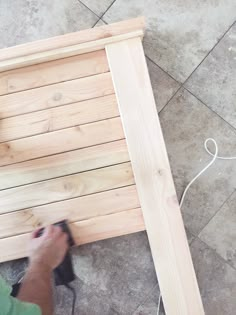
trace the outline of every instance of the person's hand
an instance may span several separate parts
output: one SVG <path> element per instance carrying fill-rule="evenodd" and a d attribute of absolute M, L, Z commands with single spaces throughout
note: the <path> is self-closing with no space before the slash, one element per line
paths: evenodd
<path fill-rule="evenodd" d="M 66 233 L 64 233 L 60 227 L 52 225 L 44 229 L 43 235 L 37 238 L 37 234 L 39 230 L 34 231 L 31 236 L 29 247 L 29 259 L 31 265 L 37 265 L 44 266 L 52 270 L 58 266 L 63 260 L 65 256 L 66 252 L 68 248 L 68 237 Z"/>

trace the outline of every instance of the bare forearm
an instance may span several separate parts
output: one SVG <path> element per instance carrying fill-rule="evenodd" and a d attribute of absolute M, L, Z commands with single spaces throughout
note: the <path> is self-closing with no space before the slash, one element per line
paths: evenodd
<path fill-rule="evenodd" d="M 23 301 L 33 303 L 39 305 L 42 311 L 42 315 L 53 315 L 53 308 L 52 285 L 52 274 L 50 269 L 45 266 L 41 264 L 31 264 L 24 278 L 17 298 Z"/>

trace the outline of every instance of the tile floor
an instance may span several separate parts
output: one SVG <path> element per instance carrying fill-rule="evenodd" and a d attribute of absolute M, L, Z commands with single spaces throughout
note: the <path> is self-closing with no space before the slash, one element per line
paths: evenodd
<path fill-rule="evenodd" d="M 53 0 L 49 1 L 41 0 L 0 0 L 0 47 L 4 47 L 79 30 L 142 15 L 146 15 L 147 29 L 144 41 L 144 46 L 153 87 L 178 195 L 179 196 L 188 182 L 210 159 L 203 147 L 204 140 L 208 137 L 214 137 L 219 144 L 221 155 L 236 155 L 236 0 L 191 0 L 187 1 L 177 0 L 98 0 Z M 218 161 L 194 185 L 188 193 L 182 211 L 205 309 L 207 315 L 234 315 L 236 307 L 236 161 Z M 75 284 L 78 294 L 76 313 L 82 315 L 111 315 L 115 314 L 130 315 L 156 315 L 157 303 L 159 292 L 147 239 L 145 232 L 99 242 L 76 249 L 73 258 L 78 279 Z M 55 294 L 57 303 L 56 314 L 70 314 L 71 296 L 65 289 L 59 288 Z M 25 260 L 1 264 L 0 271 L 11 283 L 25 266 Z"/>

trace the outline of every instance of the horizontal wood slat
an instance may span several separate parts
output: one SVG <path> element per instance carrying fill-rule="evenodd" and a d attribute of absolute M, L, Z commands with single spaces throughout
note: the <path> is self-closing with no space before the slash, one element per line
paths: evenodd
<path fill-rule="evenodd" d="M 0 191 L 0 214 L 31 207 L 67 199 L 95 193 L 107 190 L 134 184 L 133 175 L 130 162 L 125 163 L 90 171 L 58 178 L 36 183 Z"/>
<path fill-rule="evenodd" d="M 11 93 L 43 86 L 51 84 L 84 77 L 106 72 L 109 70 L 106 55 L 104 50 L 98 51 L 76 56 L 31 66 L 12 70 L 0 73 L 0 95 Z"/>
<path fill-rule="evenodd" d="M 90 170 L 129 161 L 129 156 L 125 140 L 120 140 L 69 152 L 68 152 L 32 160 L 11 165 L 4 166 L 0 168 L 0 189 L 4 189 L 40 181 Z"/>
<path fill-rule="evenodd" d="M 140 207 L 136 189 L 137 188 L 133 185 L 90 195 L 45 205 L 24 210 L 1 215 L 0 238 L 8 237 L 19 234 L 30 232 L 39 227 L 48 225 L 66 219 L 70 222 L 85 220 L 95 217 L 123 211 Z"/>
<path fill-rule="evenodd" d="M 16 140 L 0 144 L 0 166 L 6 165 L 32 159 L 77 149 L 116 140 L 123 139 L 124 137 L 122 125 L 119 117 L 93 123 L 48 133 L 36 136 Z"/>
<path fill-rule="evenodd" d="M 140 208 L 137 209 L 129 210 L 116 213 L 86 220 L 79 222 L 69 224 L 72 231 L 73 237 L 75 239 L 76 245 L 80 245 L 99 240 L 118 236 L 145 230 L 143 219 L 142 212 Z M 30 234 L 28 233 L 16 236 L 5 238 L 0 241 L 0 262 L 16 259 L 28 256 L 27 246 L 30 238 Z"/>
<path fill-rule="evenodd" d="M 141 17 L 136 18 L 107 25 L 90 29 L 84 30 L 55 37 L 32 42 L 16 46 L 3 49 L 0 52 L 0 61 L 4 61 L 10 59 L 46 51 L 58 49 L 64 47 L 75 45 L 115 36 L 144 29 L 144 19 L 145 18 Z"/>
<path fill-rule="evenodd" d="M 2 119 L 0 122 L 0 142 L 4 142 L 35 135 L 49 132 L 78 125 L 83 124 L 114 117 L 119 116 L 119 112 L 115 95 L 112 94 L 107 96 L 97 98 L 58 107 L 40 111 L 22 115 L 20 118 L 18 116 Z M 19 123 L 21 121 L 24 123 Z"/>
<path fill-rule="evenodd" d="M 30 90 L 15 93 L 2 96 L 0 96 L 0 119 L 22 114 L 55 107 L 88 99 L 99 97 L 106 95 L 113 94 L 114 92 L 111 77 L 109 72 L 92 76 L 64 82 Z"/>

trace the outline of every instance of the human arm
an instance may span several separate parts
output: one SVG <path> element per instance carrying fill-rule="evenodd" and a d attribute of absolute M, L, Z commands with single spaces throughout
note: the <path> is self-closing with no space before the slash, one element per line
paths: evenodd
<path fill-rule="evenodd" d="M 53 313 L 52 277 L 52 272 L 62 261 L 68 248 L 67 235 L 63 233 L 60 227 L 54 226 L 50 226 L 44 230 L 43 236 L 36 238 L 38 231 L 33 232 L 30 244 L 29 267 L 24 278 L 17 298 L 22 301 L 37 304 L 41 309 L 43 315 L 52 315 Z"/>

